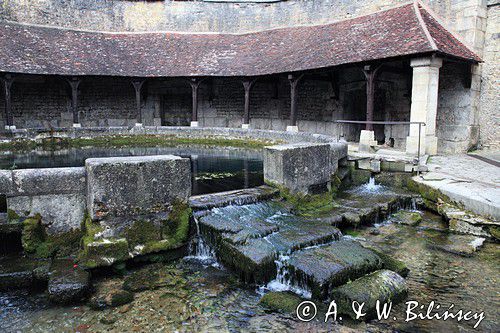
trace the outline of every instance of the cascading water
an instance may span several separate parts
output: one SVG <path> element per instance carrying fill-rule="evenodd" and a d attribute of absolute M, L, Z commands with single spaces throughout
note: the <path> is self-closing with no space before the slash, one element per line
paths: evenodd
<path fill-rule="evenodd" d="M 190 255 L 185 258 L 189 259 L 193 259 L 197 260 L 201 262 L 205 265 L 210 265 L 216 267 L 222 267 L 217 261 L 216 257 L 215 252 L 203 238 L 201 234 L 198 219 L 195 215 L 194 219 L 196 228 L 196 235 L 194 239 L 196 241 L 190 243 L 189 254 Z"/>

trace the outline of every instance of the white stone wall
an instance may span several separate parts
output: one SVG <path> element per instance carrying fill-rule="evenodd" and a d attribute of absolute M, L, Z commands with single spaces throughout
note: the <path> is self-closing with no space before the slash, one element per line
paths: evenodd
<path fill-rule="evenodd" d="M 484 64 L 482 66 L 482 73 L 480 87 L 480 110 L 479 114 L 480 134 L 480 142 L 483 147 L 488 148 L 496 149 L 500 148 L 500 80 L 500 6 L 489 7 L 487 13 L 487 22 L 483 55 Z"/>

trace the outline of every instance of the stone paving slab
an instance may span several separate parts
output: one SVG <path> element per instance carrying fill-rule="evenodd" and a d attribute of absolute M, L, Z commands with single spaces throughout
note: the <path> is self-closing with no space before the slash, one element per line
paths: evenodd
<path fill-rule="evenodd" d="M 311 286 L 313 298 L 318 298 L 325 299 L 332 288 L 339 286 L 347 282 L 361 277 L 369 273 L 382 268 L 383 263 L 379 256 L 372 251 L 363 247 L 357 242 L 346 240 L 341 240 L 328 245 L 304 249 L 296 252 L 291 255 L 289 261 L 290 268 L 301 281 L 307 281 L 306 284 Z"/>
<path fill-rule="evenodd" d="M 198 210 L 209 209 L 217 207 L 221 207 L 233 204 L 241 205 L 254 203 L 260 201 L 269 199 L 277 195 L 279 191 L 276 189 L 266 185 L 263 185 L 258 187 L 246 189 L 230 191 L 199 195 L 190 197 L 189 202 L 191 208 Z"/>
<path fill-rule="evenodd" d="M 464 208 L 478 214 L 500 221 L 500 168 L 467 155 L 455 155 L 453 156 L 435 156 L 431 158 L 428 166 L 430 171 L 424 175 L 413 177 L 415 181 L 431 187 L 438 190 L 452 200 L 463 205 Z"/>

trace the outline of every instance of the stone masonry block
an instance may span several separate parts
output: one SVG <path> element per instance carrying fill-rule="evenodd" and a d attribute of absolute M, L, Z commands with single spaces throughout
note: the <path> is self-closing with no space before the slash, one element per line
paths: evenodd
<path fill-rule="evenodd" d="M 0 170 L 0 194 L 4 194 L 3 195 L 11 193 L 13 186 L 12 175 L 12 171 L 4 170 Z"/>
<path fill-rule="evenodd" d="M 121 216 L 151 213 L 164 210 L 167 205 L 176 199 L 187 201 L 191 193 L 191 171 L 189 159 L 171 155 L 118 157 L 108 158 L 92 158 L 86 160 L 86 164 L 88 187 L 87 200 L 89 213 L 92 219 L 101 219 L 107 216 Z"/>
<path fill-rule="evenodd" d="M 12 171 L 13 187 L 12 196 L 31 196 L 53 194 L 64 194 L 75 193 L 84 194 L 86 189 L 86 175 L 84 167 L 69 167 L 65 168 L 52 168 L 22 169 Z"/>
<path fill-rule="evenodd" d="M 264 177 L 266 181 L 278 185 L 283 186 L 294 193 L 309 193 L 311 188 L 316 186 L 325 185 L 330 181 L 332 172 L 332 157 L 329 144 L 300 143 L 266 147 L 264 153 Z"/>

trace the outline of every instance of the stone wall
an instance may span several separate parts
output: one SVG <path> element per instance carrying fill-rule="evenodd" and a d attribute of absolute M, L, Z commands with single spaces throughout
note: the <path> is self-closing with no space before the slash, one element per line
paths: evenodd
<path fill-rule="evenodd" d="M 500 58 L 499 54 L 500 48 L 500 6 L 496 5 L 488 8 L 487 17 L 488 17 L 485 37 L 485 41 L 483 55 L 484 64 L 482 66 L 482 73 L 480 87 L 480 105 L 481 109 L 479 113 L 480 135 L 480 141 L 483 146 L 497 149 L 500 148 L 500 116 L 499 112 L 500 108 L 499 102 L 500 98 L 499 80 L 500 76 Z"/>

